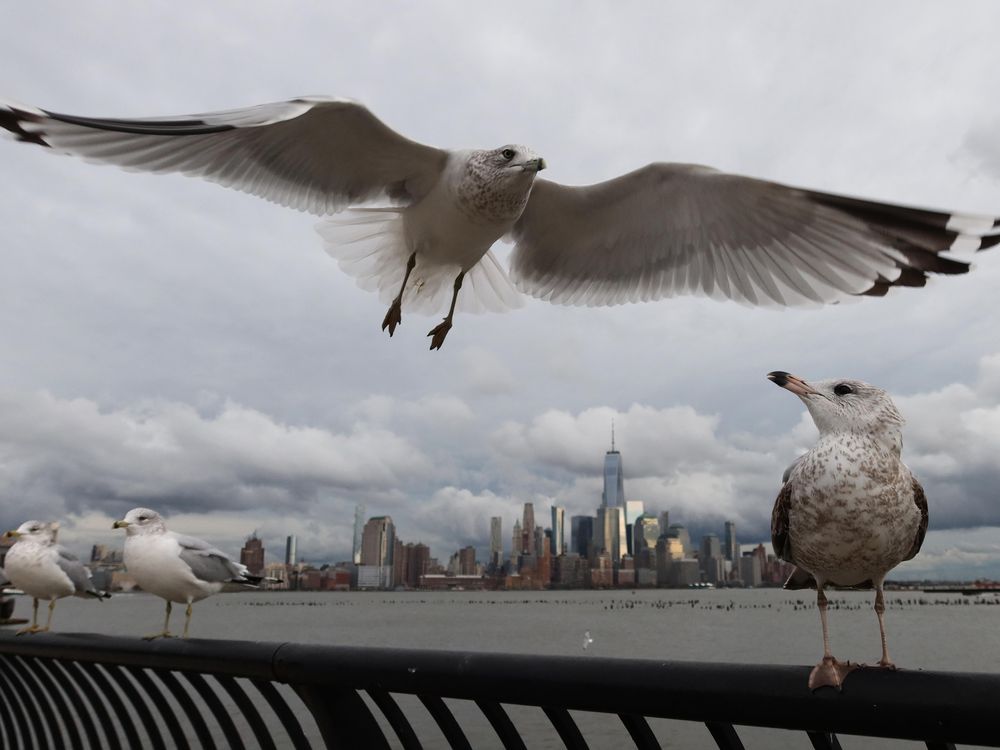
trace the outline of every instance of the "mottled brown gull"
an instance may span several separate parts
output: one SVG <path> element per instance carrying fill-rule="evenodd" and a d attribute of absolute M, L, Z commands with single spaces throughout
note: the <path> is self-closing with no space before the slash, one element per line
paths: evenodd
<path fill-rule="evenodd" d="M 995 216 L 976 216 L 910 208 L 797 188 L 689 164 L 654 163 L 607 181 L 587 186 L 567 186 L 535 177 L 546 163 L 529 148 L 511 144 L 492 149 L 451 151 L 416 143 L 391 130 L 359 102 L 325 97 L 304 97 L 288 101 L 208 114 L 156 119 L 117 119 L 82 117 L 0 102 L 0 126 L 21 141 L 132 170 L 181 173 L 200 177 L 291 207 L 324 216 L 352 208 L 319 226 L 328 251 L 363 288 L 377 290 L 389 307 L 382 324 L 391 336 L 402 320 L 402 308 L 430 314 L 449 307 L 443 322 L 430 331 L 432 349 L 441 347 L 457 311 L 506 310 L 521 304 L 516 289 L 557 304 L 604 306 L 696 293 L 756 305 L 825 304 L 856 295 L 883 295 L 890 286 L 923 286 L 928 273 L 963 274 L 969 265 L 941 254 L 957 243 L 979 250 L 1000 243 L 1000 220 Z M 504 236 L 514 241 L 509 277 L 490 250 Z"/>
<path fill-rule="evenodd" d="M 33 613 L 31 625 L 18 631 L 16 635 L 45 632 L 50 629 L 57 599 L 69 596 L 102 599 L 109 595 L 97 590 L 86 567 L 66 549 L 56 543 L 57 523 L 31 520 L 23 523 L 18 529 L 5 532 L 4 537 L 17 540 L 6 554 L 4 563 L 6 575 L 12 585 L 20 589 L 33 598 Z M 49 600 L 48 615 L 45 626 L 38 626 L 38 600 Z"/>
<path fill-rule="evenodd" d="M 886 391 L 857 380 L 831 379 L 809 383 L 786 372 L 776 371 L 767 375 L 773 382 L 801 397 L 820 432 L 816 445 L 789 467 L 772 513 L 772 542 L 776 556 L 797 566 L 785 587 L 792 588 L 815 587 L 822 628 L 824 655 L 809 676 L 809 688 L 832 686 L 839 689 L 846 675 L 860 665 L 835 660 L 829 647 L 825 586 L 874 588 L 882 651 L 878 665 L 892 668 L 885 634 L 883 581 L 890 570 L 918 553 L 927 529 L 928 513 L 924 490 L 901 460 L 903 419 Z"/>

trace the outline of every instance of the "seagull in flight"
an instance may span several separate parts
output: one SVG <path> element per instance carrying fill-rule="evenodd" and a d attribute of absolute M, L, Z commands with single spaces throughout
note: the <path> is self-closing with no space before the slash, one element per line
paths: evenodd
<path fill-rule="evenodd" d="M 537 177 L 547 162 L 526 145 L 508 144 L 486 149 L 447 150 L 415 142 L 392 130 L 359 102 L 331 97 L 302 97 L 287 101 L 199 115 L 136 119 L 81 117 L 0 101 L 0 126 L 19 141 L 131 170 L 192 175 L 326 218 L 318 227 L 327 251 L 362 288 L 377 292 L 389 307 L 381 326 L 391 336 L 402 321 L 402 309 L 431 315 L 448 307 L 443 321 L 429 332 L 431 350 L 440 348 L 452 326 L 455 311 L 504 311 L 521 305 L 519 291 L 556 304 L 606 306 L 695 293 L 752 305 L 820 305 L 859 295 L 883 296 L 890 286 L 924 286 L 928 273 L 964 274 L 969 264 L 941 255 L 957 243 L 980 250 L 1000 243 L 1000 218 L 912 208 L 803 189 L 690 164 L 654 163 L 598 184 L 572 187 Z M 491 247 L 504 237 L 515 244 L 507 272 L 492 253 Z"/>
<path fill-rule="evenodd" d="M 796 566 L 784 588 L 816 588 L 822 629 L 824 656 L 809 675 L 809 689 L 830 686 L 840 689 L 845 677 L 860 665 L 834 659 L 829 644 L 825 586 L 876 589 L 874 608 L 878 619 L 882 650 L 879 667 L 895 668 L 889 657 L 884 620 L 884 579 L 890 570 L 919 553 L 928 526 L 928 507 L 923 488 L 901 459 L 903 419 L 886 391 L 859 380 L 833 379 L 809 382 L 781 370 L 768 374 L 771 381 L 801 398 L 820 432 L 817 444 L 789 467 L 772 512 L 772 543 L 776 556 Z"/>
<path fill-rule="evenodd" d="M 98 599 L 109 598 L 109 594 L 97 590 L 92 582 L 90 573 L 77 557 L 55 542 L 60 524 L 53 522 L 47 523 L 30 519 L 16 529 L 5 532 L 2 537 L 16 540 L 7 553 L 5 560 L 6 577 L 12 585 L 33 598 L 33 613 L 31 625 L 18 631 L 16 635 L 31 634 L 50 631 L 56 600 L 68 596 L 89 597 Z M 46 626 L 38 626 L 38 607 L 40 599 L 49 601 Z"/>
<path fill-rule="evenodd" d="M 183 637 L 188 638 L 193 603 L 219 592 L 228 584 L 256 587 L 264 578 L 250 575 L 246 566 L 229 559 L 227 555 L 201 539 L 176 533 L 168 530 L 162 517 L 155 511 L 145 508 L 136 508 L 129 511 L 123 519 L 114 522 L 113 528 L 124 528 L 126 532 L 123 559 L 126 569 L 142 590 L 163 598 L 166 602 L 164 626 L 162 631 L 145 637 L 148 641 L 160 637 L 172 637 L 168 628 L 173 602 L 187 603 Z"/>

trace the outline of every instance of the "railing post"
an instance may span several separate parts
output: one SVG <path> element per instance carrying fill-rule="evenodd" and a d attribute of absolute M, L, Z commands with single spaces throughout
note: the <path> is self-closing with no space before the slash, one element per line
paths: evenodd
<path fill-rule="evenodd" d="M 357 692 L 353 689 L 329 688 L 301 684 L 292 686 L 314 718 L 328 750 L 356 750 L 360 748 L 367 750 L 390 750 L 390 746 L 373 715 Z"/>

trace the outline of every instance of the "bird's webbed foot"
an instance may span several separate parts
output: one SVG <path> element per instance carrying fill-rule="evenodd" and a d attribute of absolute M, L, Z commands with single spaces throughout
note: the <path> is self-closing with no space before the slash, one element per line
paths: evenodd
<path fill-rule="evenodd" d="M 897 671 L 898 667 L 892 661 L 883 658 L 878 661 L 875 665 L 876 667 L 886 669 L 893 671 Z"/>
<path fill-rule="evenodd" d="M 382 331 L 387 329 L 391 338 L 397 326 L 401 324 L 401 300 L 397 297 L 391 305 L 384 318 L 382 325 Z"/>
<path fill-rule="evenodd" d="M 844 681 L 849 673 L 861 667 L 861 665 L 848 662 L 839 662 L 834 657 L 830 656 L 825 658 L 814 667 L 809 676 L 808 685 L 809 689 L 813 691 L 825 686 L 835 687 L 839 692 Z"/>
<path fill-rule="evenodd" d="M 16 636 L 46 632 L 50 629 L 46 626 L 33 625 L 17 630 L 15 633 Z"/>
<path fill-rule="evenodd" d="M 142 639 L 147 641 L 154 640 L 160 638 L 171 638 L 176 637 L 167 630 L 165 630 L 158 633 L 143 636 Z"/>
<path fill-rule="evenodd" d="M 432 341 L 430 347 L 431 350 L 440 349 L 448 333 L 452 327 L 451 317 L 446 317 L 443 322 L 430 331 L 427 336 L 432 337 Z"/>

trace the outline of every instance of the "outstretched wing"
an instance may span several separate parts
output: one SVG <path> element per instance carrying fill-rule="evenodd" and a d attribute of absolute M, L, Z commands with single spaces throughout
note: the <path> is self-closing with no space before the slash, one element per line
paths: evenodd
<path fill-rule="evenodd" d="M 912 482 L 914 499 L 914 503 L 921 513 L 921 519 L 915 539 L 906 559 L 907 560 L 911 559 L 916 556 L 920 549 L 924 540 L 928 526 L 929 519 L 928 506 L 927 500 L 923 489 L 917 479 L 913 477 Z"/>
<path fill-rule="evenodd" d="M 612 305 L 696 293 L 757 305 L 822 304 L 858 294 L 883 295 L 890 286 L 923 286 L 928 272 L 952 274 L 966 272 L 967 264 L 942 256 L 960 236 L 974 238 L 980 249 L 1000 243 L 1000 219 L 921 210 L 804 190 L 693 165 L 656 163 L 609 181 L 585 187 L 571 187 L 539 179 L 534 184 L 528 204 L 511 233 L 516 245 L 511 261 L 512 279 L 522 291 L 557 304 Z"/>
<path fill-rule="evenodd" d="M 196 578 L 202 581 L 220 583 L 234 581 L 242 581 L 247 571 L 246 567 L 229 559 L 224 553 L 203 540 L 190 536 L 175 534 L 175 538 L 181 548 L 180 557 L 191 569 Z"/>
<path fill-rule="evenodd" d="M 411 141 L 390 129 L 361 104 L 343 99 L 307 97 L 293 100 L 209 114 L 153 119 L 114 119 L 81 117 L 0 102 L 0 126 L 22 141 L 41 145 L 93 161 L 113 164 L 127 169 L 162 173 L 175 172 L 203 178 L 293 208 L 323 216 L 349 205 L 384 197 L 405 205 L 425 195 L 437 180 L 448 153 Z"/>

